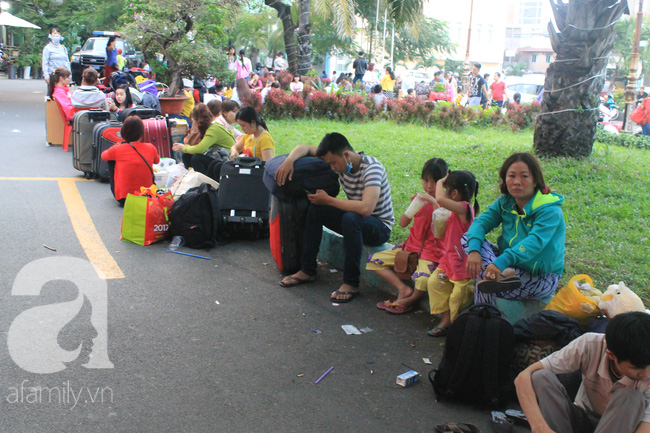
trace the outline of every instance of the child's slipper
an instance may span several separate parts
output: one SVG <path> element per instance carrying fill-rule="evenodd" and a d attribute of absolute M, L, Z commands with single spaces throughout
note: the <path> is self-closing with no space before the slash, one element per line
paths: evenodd
<path fill-rule="evenodd" d="M 480 292 L 488 294 L 496 293 L 515 290 L 521 287 L 521 281 L 519 277 L 514 276 L 501 280 L 482 280 L 477 284 L 477 288 Z"/>
<path fill-rule="evenodd" d="M 497 411 L 491 411 L 491 419 L 493 427 L 496 433 L 511 433 L 513 430 L 513 425 L 514 425 L 513 421 L 506 416 L 505 413 Z"/>
<path fill-rule="evenodd" d="M 530 425 L 524 412 L 519 410 L 513 409 L 509 409 L 505 411 L 505 413 L 506 417 L 514 421 L 515 424 L 530 428 Z"/>
<path fill-rule="evenodd" d="M 442 337 L 446 336 L 449 327 L 437 326 L 431 330 L 427 331 L 427 335 L 433 337 Z"/>
<path fill-rule="evenodd" d="M 357 291 L 354 292 L 350 291 L 341 291 L 337 289 L 337 290 L 331 293 L 330 300 L 331 302 L 340 304 L 345 303 L 351 302 L 353 300 L 361 293 Z M 349 296 L 349 298 L 345 299 L 337 299 L 336 296 L 337 296 L 340 295 Z"/>
<path fill-rule="evenodd" d="M 388 299 L 390 300 L 383 301 L 376 304 L 377 308 L 381 310 L 385 310 L 388 307 L 392 305 L 397 300 L 395 299 Z"/>
<path fill-rule="evenodd" d="M 450 424 L 438 425 L 435 426 L 435 431 L 439 433 L 449 433 L 447 432 L 456 433 L 482 433 L 480 429 L 476 425 L 469 423 L 448 423 Z"/>
<path fill-rule="evenodd" d="M 386 307 L 385 309 L 388 313 L 395 314 L 403 314 L 411 312 L 414 308 L 412 305 L 408 307 L 405 307 L 399 304 L 396 303 Z"/>

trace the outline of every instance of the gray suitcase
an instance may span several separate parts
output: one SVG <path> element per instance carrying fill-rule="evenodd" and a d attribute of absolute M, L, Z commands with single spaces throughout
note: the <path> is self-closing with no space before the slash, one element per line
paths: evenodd
<path fill-rule="evenodd" d="M 94 128 L 97 124 L 111 120 L 117 120 L 115 113 L 98 109 L 92 109 L 90 110 L 85 110 L 75 113 L 73 120 L 73 165 L 75 169 L 82 171 L 87 178 L 94 178 L 93 165 L 93 132 Z"/>

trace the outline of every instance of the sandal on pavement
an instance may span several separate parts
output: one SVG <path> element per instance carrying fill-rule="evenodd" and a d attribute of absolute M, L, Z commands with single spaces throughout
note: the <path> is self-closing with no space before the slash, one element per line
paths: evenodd
<path fill-rule="evenodd" d="M 340 304 L 342 303 L 346 303 L 350 302 L 356 298 L 359 294 L 361 292 L 355 291 L 341 291 L 337 289 L 336 291 L 332 292 L 332 293 L 330 297 L 331 302 Z M 340 296 L 341 295 L 345 296 L 349 296 L 348 298 L 344 299 L 337 299 L 336 296 Z"/>
<path fill-rule="evenodd" d="M 385 311 L 392 314 L 405 314 L 410 312 L 413 311 L 414 307 L 413 306 L 405 307 L 399 304 L 395 303 L 395 304 L 390 305 L 385 308 Z"/>
<path fill-rule="evenodd" d="M 505 413 L 497 411 L 491 411 L 491 420 L 495 433 L 509 433 L 513 432 L 513 428 L 514 422 L 505 415 Z"/>
<path fill-rule="evenodd" d="M 432 337 L 442 337 L 446 336 L 449 327 L 437 326 L 431 330 L 427 331 L 427 335 L 428 335 Z"/>
<path fill-rule="evenodd" d="M 310 283 L 316 281 L 317 277 L 315 276 L 311 277 L 307 279 L 303 279 L 298 277 L 292 276 L 287 276 L 286 278 L 281 281 L 280 281 L 279 285 L 286 288 L 291 287 L 293 287 L 298 285 Z M 290 281 L 285 283 L 285 279 L 290 279 L 288 280 Z"/>
<path fill-rule="evenodd" d="M 435 426 L 436 432 L 441 433 L 445 433 L 449 432 L 456 433 L 482 433 L 480 429 L 476 425 L 469 423 L 450 423 L 448 424 Z"/>
<path fill-rule="evenodd" d="M 488 294 L 496 293 L 515 290 L 521 287 L 521 281 L 519 277 L 514 276 L 501 280 L 482 280 L 477 284 L 477 288 L 480 292 Z"/>
<path fill-rule="evenodd" d="M 515 424 L 530 428 L 530 425 L 524 412 L 519 410 L 513 409 L 509 409 L 504 412 L 507 418 L 512 420 Z"/>
<path fill-rule="evenodd" d="M 396 300 L 397 299 L 388 299 L 390 300 L 383 301 L 376 304 L 377 308 L 381 310 L 385 310 L 388 307 L 393 305 Z"/>

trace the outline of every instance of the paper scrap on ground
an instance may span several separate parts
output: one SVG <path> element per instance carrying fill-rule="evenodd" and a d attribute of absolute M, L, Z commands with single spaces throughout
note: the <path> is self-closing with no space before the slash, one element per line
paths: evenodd
<path fill-rule="evenodd" d="M 312 332 L 317 334 L 321 334 L 322 332 L 320 330 L 316 329 L 311 329 Z"/>
<path fill-rule="evenodd" d="M 220 302 L 217 300 L 214 302 L 218 305 L 220 305 Z"/>
<path fill-rule="evenodd" d="M 330 273 L 337 273 L 337 269 L 330 269 L 330 271 L 329 269 Z"/>
<path fill-rule="evenodd" d="M 423 358 L 423 362 L 428 365 L 431 365 L 431 362 L 429 358 Z"/>
<path fill-rule="evenodd" d="M 373 331 L 371 328 L 367 327 L 365 328 L 361 328 L 360 331 L 364 333 L 374 332 Z"/>
<path fill-rule="evenodd" d="M 20 133 L 21 131 L 17 129 L 15 129 L 10 132 L 12 133 Z"/>
<path fill-rule="evenodd" d="M 332 302 L 332 305 L 335 306 L 340 306 L 340 304 L 338 303 Z"/>
<path fill-rule="evenodd" d="M 346 332 L 347 335 L 360 335 L 362 334 L 355 326 L 351 325 L 342 325 L 342 329 Z"/>

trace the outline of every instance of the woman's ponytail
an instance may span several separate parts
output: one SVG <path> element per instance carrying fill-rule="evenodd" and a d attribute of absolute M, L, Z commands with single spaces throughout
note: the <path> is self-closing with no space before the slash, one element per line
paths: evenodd
<path fill-rule="evenodd" d="M 475 183 L 474 200 L 474 214 L 475 218 L 480 212 L 480 206 L 477 200 L 477 198 L 479 190 L 479 182 L 477 179 Z"/>
<path fill-rule="evenodd" d="M 57 81 L 58 83 L 58 77 L 57 71 L 53 72 L 49 75 L 48 92 L 48 96 L 53 99 L 53 94 Z"/>

